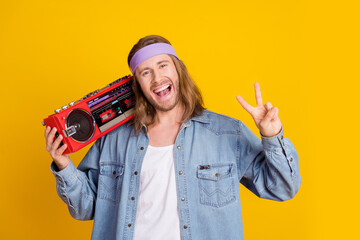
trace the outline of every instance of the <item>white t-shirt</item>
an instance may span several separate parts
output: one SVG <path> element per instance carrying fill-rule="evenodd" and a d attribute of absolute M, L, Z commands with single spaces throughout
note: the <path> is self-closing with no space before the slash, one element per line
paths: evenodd
<path fill-rule="evenodd" d="M 179 215 L 177 201 L 174 161 L 174 145 L 162 147 L 153 147 L 149 145 L 142 164 L 140 179 L 140 185 L 136 218 L 135 222 L 134 237 L 135 240 L 157 240 L 161 239 L 172 240 L 180 240 L 180 234 Z"/>

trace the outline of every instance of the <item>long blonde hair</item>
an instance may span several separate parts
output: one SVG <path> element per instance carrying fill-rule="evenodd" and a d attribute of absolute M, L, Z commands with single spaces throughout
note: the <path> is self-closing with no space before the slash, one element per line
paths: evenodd
<path fill-rule="evenodd" d="M 203 104 L 203 100 L 200 92 L 198 88 L 190 76 L 184 63 L 175 57 L 171 55 L 169 55 L 172 59 L 176 68 L 179 78 L 179 86 L 180 102 L 184 105 L 185 109 L 181 122 L 182 123 L 192 117 L 201 115 L 204 109 Z M 138 82 L 134 75 L 134 80 L 132 85 L 136 98 L 135 113 L 134 117 L 132 121 L 134 125 L 135 131 L 135 135 L 139 134 L 143 125 L 148 126 L 154 123 L 155 119 L 156 110 L 145 97 Z M 128 64 L 135 53 L 142 48 L 151 44 L 158 43 L 164 43 L 171 44 L 168 40 L 160 36 L 155 35 L 151 35 L 140 39 L 133 47 L 130 52 L 128 56 Z"/>

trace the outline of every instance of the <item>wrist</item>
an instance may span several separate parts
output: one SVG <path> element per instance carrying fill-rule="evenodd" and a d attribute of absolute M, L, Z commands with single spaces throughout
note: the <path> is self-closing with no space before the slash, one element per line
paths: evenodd
<path fill-rule="evenodd" d="M 278 130 L 277 132 L 270 134 L 263 134 L 260 129 L 260 133 L 261 137 L 270 138 L 274 137 L 280 134 L 281 133 L 283 128 L 282 127 L 281 125 L 279 132 Z"/>
<path fill-rule="evenodd" d="M 61 163 L 54 160 L 55 163 L 59 171 L 63 170 L 64 169 L 68 166 L 70 161 L 68 160 L 64 162 L 61 162 Z"/>

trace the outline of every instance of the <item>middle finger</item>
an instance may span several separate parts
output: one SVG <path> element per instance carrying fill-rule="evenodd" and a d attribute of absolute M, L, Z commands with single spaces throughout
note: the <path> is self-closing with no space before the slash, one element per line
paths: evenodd
<path fill-rule="evenodd" d="M 261 92 L 259 83 L 255 83 L 254 85 L 255 91 L 255 95 L 257 106 L 263 106 L 263 104 Z"/>

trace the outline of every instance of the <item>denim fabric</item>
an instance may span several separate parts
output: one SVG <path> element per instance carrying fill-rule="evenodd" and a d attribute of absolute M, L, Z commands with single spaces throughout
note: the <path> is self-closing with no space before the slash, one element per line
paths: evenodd
<path fill-rule="evenodd" d="M 262 137 L 262 141 L 255 136 L 241 121 L 205 110 L 202 115 L 186 121 L 181 127 L 174 146 L 174 156 L 180 223 L 181 239 L 207 240 L 216 239 L 243 239 L 243 231 L 239 187 L 237 183 L 241 183 L 259 197 L 280 201 L 291 199 L 298 191 L 301 181 L 298 164 L 298 155 L 290 140 L 283 137 L 283 130 L 276 136 L 270 138 Z M 122 239 L 132 239 L 136 214 L 142 161 L 149 143 L 145 127 L 138 136 L 134 136 L 134 127 L 124 124 L 96 141 L 77 168 L 71 162 L 66 168 L 59 172 L 53 162 L 51 168 L 57 180 L 57 190 L 60 197 L 68 206 L 71 215 L 75 218 L 81 220 L 87 220 L 94 219 L 92 239 Z"/>

